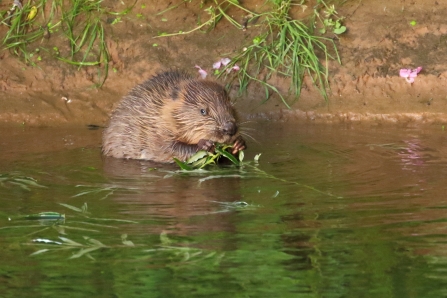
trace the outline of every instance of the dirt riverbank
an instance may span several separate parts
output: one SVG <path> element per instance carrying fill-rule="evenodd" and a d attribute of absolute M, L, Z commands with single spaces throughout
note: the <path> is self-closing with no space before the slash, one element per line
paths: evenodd
<path fill-rule="evenodd" d="M 389 1 L 385 0 L 365 1 L 347 1 L 337 9 L 339 15 L 346 17 L 344 23 L 349 30 L 340 36 L 326 36 L 334 39 L 339 51 L 342 63 L 331 62 L 329 69 L 331 90 L 328 103 L 323 99 L 310 83 L 306 82 L 301 97 L 289 110 L 274 96 L 262 105 L 264 92 L 261 87 L 251 86 L 246 94 L 237 99 L 236 106 L 243 118 L 260 118 L 331 123 L 344 122 L 358 122 L 414 124 L 424 123 L 447 124 L 447 96 L 446 92 L 447 72 L 447 0 L 409 0 Z M 179 68 L 196 72 L 194 66 L 199 65 L 210 70 L 212 63 L 223 57 L 231 57 L 258 34 L 257 29 L 242 31 L 224 21 L 219 22 L 215 29 L 206 34 L 200 32 L 172 37 L 154 38 L 160 32 L 174 32 L 195 27 L 198 16 L 206 17 L 199 1 L 184 4 L 161 15 L 156 14 L 173 4 L 162 1 L 151 1 L 144 6 L 138 0 L 133 10 L 118 23 L 108 28 L 108 46 L 111 57 L 109 77 L 101 88 L 94 88 L 98 69 L 93 67 L 77 69 L 48 55 L 36 63 L 36 67 L 29 66 L 7 51 L 0 52 L 0 124 L 22 124 L 35 126 L 85 125 L 90 124 L 105 125 L 113 108 L 120 99 L 132 86 L 165 69 Z M 52 47 L 55 43 L 62 52 L 67 47 L 63 42 L 63 37 L 53 33 L 51 38 L 40 41 L 33 46 Z M 423 68 L 413 84 L 398 75 L 401 68 L 415 68 L 419 66 Z M 281 92 L 287 93 L 289 81 L 278 77 L 272 82 Z M 243 1 L 243 5 L 252 10 L 258 9 L 257 1 Z M 234 18 L 243 20 L 244 15 L 241 11 L 234 11 Z M 6 26 L 0 26 L 0 35 L 6 34 Z"/>

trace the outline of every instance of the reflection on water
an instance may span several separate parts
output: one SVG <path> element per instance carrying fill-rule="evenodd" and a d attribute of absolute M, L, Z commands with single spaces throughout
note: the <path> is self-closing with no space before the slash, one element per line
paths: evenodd
<path fill-rule="evenodd" d="M 447 295 L 446 257 L 447 205 L 445 177 L 447 173 L 447 134 L 439 127 L 420 128 L 270 124 L 258 126 L 256 137 L 259 143 L 250 143 L 246 154 L 247 166 L 240 168 L 222 166 L 207 173 L 178 173 L 176 166 L 103 158 L 100 153 L 100 132 L 81 129 L 0 129 L 0 203 L 1 291 L 8 297 L 65 295 L 69 290 L 72 296 L 131 297 L 221 296 L 282 297 L 439 297 Z M 21 216 L 52 210 L 65 215 L 65 222 L 26 220 Z M 260 151 L 262 155 L 258 166 L 250 160 Z"/>

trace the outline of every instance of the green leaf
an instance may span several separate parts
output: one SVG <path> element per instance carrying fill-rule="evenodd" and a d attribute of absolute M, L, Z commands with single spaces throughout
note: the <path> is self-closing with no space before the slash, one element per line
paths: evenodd
<path fill-rule="evenodd" d="M 189 164 L 193 163 L 206 156 L 208 156 L 208 153 L 206 151 L 202 150 L 199 151 L 189 158 L 186 162 L 188 164 Z"/>
<path fill-rule="evenodd" d="M 241 162 L 242 164 L 244 157 L 244 153 L 241 149 L 241 151 L 239 151 L 239 156 L 238 156 L 240 164 Z"/>
<path fill-rule="evenodd" d="M 162 245 L 168 245 L 172 243 L 172 241 L 170 240 L 166 231 L 162 231 L 160 234 L 160 240 Z"/>
<path fill-rule="evenodd" d="M 41 185 L 37 183 L 35 179 L 29 177 L 25 177 L 23 178 L 14 178 L 14 182 L 15 181 L 26 184 L 31 186 L 43 188 L 48 188 L 45 186 Z"/>
<path fill-rule="evenodd" d="M 29 255 L 32 256 L 36 255 L 49 251 L 49 249 L 42 249 L 40 250 L 35 252 Z"/>
<path fill-rule="evenodd" d="M 253 44 L 258 45 L 263 41 L 262 37 L 260 36 L 258 36 L 253 39 Z"/>
<path fill-rule="evenodd" d="M 76 246 L 80 247 L 85 246 L 68 238 L 62 237 L 58 237 L 67 245 L 72 246 Z"/>
<path fill-rule="evenodd" d="M 91 252 L 97 250 L 101 248 L 101 246 L 93 246 L 95 247 L 85 248 L 87 249 L 82 249 L 77 253 L 72 255 L 69 259 L 73 259 L 78 258 Z"/>
<path fill-rule="evenodd" d="M 181 161 L 176 158 L 173 158 L 177 165 L 183 170 L 189 171 L 193 170 L 193 168 L 184 162 Z"/>
<path fill-rule="evenodd" d="M 325 19 L 323 22 L 324 25 L 330 27 L 335 25 L 335 22 L 331 19 Z"/>
<path fill-rule="evenodd" d="M 105 247 L 107 246 L 105 245 L 98 240 L 85 236 L 84 235 L 84 239 L 91 243 L 92 244 L 96 246 Z"/>
<path fill-rule="evenodd" d="M 207 165 L 215 163 L 213 158 L 210 156 L 206 156 L 196 161 L 191 164 L 192 168 L 197 169 L 201 169 Z"/>
<path fill-rule="evenodd" d="M 224 156 L 228 159 L 234 164 L 236 165 L 240 165 L 240 163 L 235 157 L 235 156 L 230 153 L 224 149 L 223 149 L 216 147 L 216 152 L 217 152 Z"/>
<path fill-rule="evenodd" d="M 346 27 L 344 26 L 339 27 L 341 28 L 334 29 L 334 33 L 337 34 L 341 34 L 345 32 L 346 31 Z"/>
<path fill-rule="evenodd" d="M 335 28 L 337 29 L 341 27 L 341 24 L 339 20 L 336 20 L 335 24 Z"/>
<path fill-rule="evenodd" d="M 132 241 L 128 240 L 127 239 L 127 234 L 123 234 L 122 236 L 121 234 L 121 239 L 123 244 L 127 246 L 134 247 L 135 245 Z"/>
<path fill-rule="evenodd" d="M 121 22 L 121 17 L 116 17 L 118 18 L 115 18 L 111 24 L 112 25 L 114 25 L 120 22 Z"/>

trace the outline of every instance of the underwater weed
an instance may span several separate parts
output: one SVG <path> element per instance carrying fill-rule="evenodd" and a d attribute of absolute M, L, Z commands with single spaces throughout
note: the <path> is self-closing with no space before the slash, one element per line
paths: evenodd
<path fill-rule="evenodd" d="M 225 150 L 231 146 L 217 144 L 215 153 L 199 151 L 188 160 L 184 162 L 174 159 L 181 170 L 170 174 L 164 177 L 168 178 L 175 174 L 196 174 L 200 176 L 206 176 L 198 180 L 199 184 L 212 179 L 222 179 L 235 178 L 242 179 L 247 178 L 270 179 L 292 184 L 302 188 L 305 188 L 320 194 L 337 198 L 342 198 L 328 192 L 320 190 L 312 186 L 274 176 L 259 168 L 259 159 L 262 154 L 257 154 L 252 161 L 246 162 L 244 160 L 244 155 L 243 151 L 239 151 L 238 159 Z M 217 160 L 221 158 L 228 159 L 236 167 L 226 168 L 209 168 L 208 166 L 217 164 Z"/>

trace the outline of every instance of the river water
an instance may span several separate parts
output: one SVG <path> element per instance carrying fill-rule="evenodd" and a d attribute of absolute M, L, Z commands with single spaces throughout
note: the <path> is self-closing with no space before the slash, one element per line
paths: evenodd
<path fill-rule="evenodd" d="M 100 151 L 101 130 L 81 128 L 0 128 L 0 292 L 2 297 L 55 297 L 67 295 L 73 297 L 447 297 L 447 135 L 442 126 L 417 127 L 322 125 L 288 123 L 278 124 L 256 124 L 250 133 L 257 141 L 249 140 L 243 167 L 220 166 L 203 173 L 181 173 L 176 166 L 102 158 Z M 54 212 L 65 215 L 65 220 L 25 218 L 43 212 Z M 252 158 L 258 153 L 262 153 L 258 164 Z"/>

